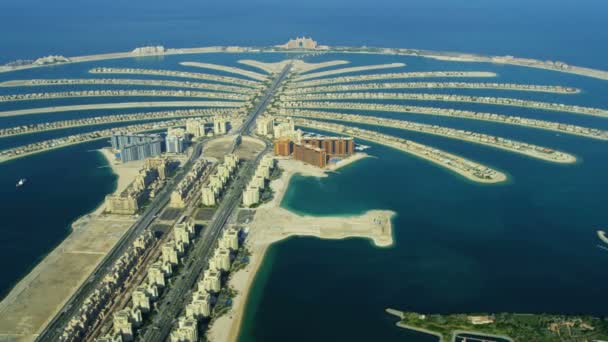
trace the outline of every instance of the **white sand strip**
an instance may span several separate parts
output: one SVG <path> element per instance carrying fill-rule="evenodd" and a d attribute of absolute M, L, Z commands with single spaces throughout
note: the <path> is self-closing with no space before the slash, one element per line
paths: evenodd
<path fill-rule="evenodd" d="M 251 78 L 260 81 L 265 81 L 269 78 L 267 76 L 254 72 L 243 69 L 214 64 L 209 63 L 193 62 L 180 62 L 179 64 L 183 66 L 202 68 L 220 71 L 236 74 Z"/>
<path fill-rule="evenodd" d="M 297 80 L 305 80 L 333 75 L 351 73 L 355 73 L 364 71 L 379 70 L 384 69 L 404 67 L 406 65 L 403 63 L 391 63 L 389 64 L 369 65 L 365 66 L 344 68 L 330 70 L 313 73 L 308 74 L 297 77 Z"/>

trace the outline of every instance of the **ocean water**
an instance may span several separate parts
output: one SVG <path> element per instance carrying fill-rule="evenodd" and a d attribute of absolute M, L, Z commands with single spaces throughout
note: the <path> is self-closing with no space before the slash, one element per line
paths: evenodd
<path fill-rule="evenodd" d="M 22 0 L 18 1 L 3 1 L 0 5 L 0 30 L 4 33 L 0 37 L 0 62 L 52 54 L 78 55 L 130 50 L 139 45 L 162 44 L 171 47 L 182 47 L 220 45 L 272 45 L 281 43 L 294 36 L 310 35 L 323 44 L 336 45 L 358 45 L 420 48 L 495 54 L 562 60 L 587 66 L 608 68 L 608 32 L 604 27 L 608 4 L 602 0 L 557 1 L 545 0 L 499 0 L 495 1 L 475 0 L 376 0 L 333 0 L 329 1 L 241 0 L 213 1 L 183 0 L 177 4 L 159 0 L 110 1 L 42 0 Z"/>
<path fill-rule="evenodd" d="M 116 177 L 108 166 L 104 157 L 95 150 L 108 144 L 104 141 L 95 141 L 34 155 L 0 164 L 0 201 L 2 208 L 0 215 L 1 222 L 0 235 L 2 277 L 0 277 L 0 296 L 4 296 L 20 278 L 24 276 L 49 252 L 69 234 L 71 223 L 79 217 L 95 209 L 103 200 L 106 194 L 113 192 L 116 186 Z M 16 189 L 15 184 L 21 178 L 26 178 L 28 182 L 22 187 Z"/>

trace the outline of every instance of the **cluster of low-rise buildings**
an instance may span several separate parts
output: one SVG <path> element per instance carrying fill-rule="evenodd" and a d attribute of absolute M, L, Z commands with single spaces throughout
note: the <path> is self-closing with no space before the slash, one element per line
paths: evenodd
<path fill-rule="evenodd" d="M 23 101 L 61 98 L 82 97 L 110 97 L 133 96 L 146 96 L 169 97 L 211 98 L 218 99 L 224 99 L 238 101 L 243 101 L 247 99 L 247 95 L 227 92 L 208 92 L 176 90 L 113 90 L 103 90 L 70 91 L 64 92 L 28 93 L 4 95 L 0 96 L 0 102 Z"/>
<path fill-rule="evenodd" d="M 301 81 L 297 81 L 288 85 L 288 87 L 295 88 L 311 87 L 315 86 L 331 84 L 346 83 L 366 81 L 396 79 L 421 78 L 429 78 L 434 77 L 438 78 L 461 77 L 473 78 L 474 77 L 495 77 L 497 74 L 490 72 L 475 72 L 453 71 L 423 71 L 419 72 L 384 73 L 376 74 L 369 74 L 328 78 L 322 78 L 311 80 Z"/>
<path fill-rule="evenodd" d="M 250 93 L 254 90 L 237 86 L 224 85 L 220 84 L 185 81 L 180 81 L 153 79 L 136 79 L 114 78 L 79 78 L 77 79 L 35 79 L 12 81 L 15 86 L 36 86 L 59 85 L 134 85 L 155 86 L 179 88 L 190 88 L 246 94 Z"/>
<path fill-rule="evenodd" d="M 180 208 L 184 208 L 189 199 L 193 196 L 193 188 L 197 185 L 197 181 L 209 170 L 209 162 L 203 158 L 199 158 L 194 163 L 191 170 L 188 173 L 177 185 L 171 194 L 170 199 L 169 206 Z"/>
<path fill-rule="evenodd" d="M 84 340 L 87 334 L 101 323 L 105 317 L 108 309 L 114 302 L 116 293 L 120 292 L 124 289 L 124 285 L 131 276 L 136 272 L 138 264 L 147 248 L 151 246 L 156 240 L 151 231 L 145 230 L 143 234 L 135 240 L 127 250 L 116 262 L 109 273 L 105 276 L 96 290 L 88 297 L 84 301 L 78 313 L 70 320 L 60 338 L 61 342 L 80 341 Z M 127 332 L 123 323 L 127 320 L 131 324 L 142 324 L 142 318 L 141 311 L 137 308 L 123 310 L 117 320 L 120 334 Z M 115 339 L 109 341 L 124 341 Z"/>
<path fill-rule="evenodd" d="M 184 314 L 178 318 L 177 323 L 170 335 L 169 341 L 174 342 L 195 342 L 199 340 L 198 333 L 199 329 L 198 325 L 202 320 L 207 319 L 212 315 L 212 308 L 217 302 L 217 297 L 223 285 L 223 275 L 229 272 L 232 266 L 233 260 L 240 246 L 240 236 L 241 230 L 237 227 L 224 229 L 207 267 L 203 273 L 197 284 L 197 289 L 192 293 L 192 297 L 190 301 L 187 305 Z"/>
<path fill-rule="evenodd" d="M 573 87 L 542 85 L 486 82 L 482 83 L 476 82 L 388 82 L 386 83 L 363 83 L 341 84 L 330 86 L 323 86 L 308 88 L 294 88 L 288 89 L 285 93 L 288 95 L 294 95 L 316 93 L 326 93 L 346 91 L 375 90 L 392 89 L 493 89 L 540 92 L 556 93 L 573 94 L 581 91 Z"/>
<path fill-rule="evenodd" d="M 189 109 L 187 110 L 164 111 L 127 114 L 120 114 L 95 117 L 90 117 L 68 120 L 57 121 L 36 123 L 32 124 L 5 128 L 0 129 L 0 137 L 21 134 L 37 132 L 48 130 L 82 126 L 103 124 L 108 123 L 160 119 L 167 119 L 179 117 L 196 117 L 201 116 L 203 117 L 195 119 L 202 124 L 211 120 L 207 116 L 228 113 L 227 109 L 205 109 L 199 110 Z"/>
<path fill-rule="evenodd" d="M 130 74 L 145 75 L 160 76 L 175 77 L 207 80 L 231 84 L 235 84 L 240 86 L 253 88 L 260 87 L 264 87 L 263 83 L 258 81 L 248 80 L 236 77 L 224 76 L 214 74 L 210 74 L 189 72 L 170 70 L 145 69 L 133 68 L 118 68 L 98 67 L 90 70 L 89 72 L 96 74 Z"/>
<path fill-rule="evenodd" d="M 116 214 L 131 215 L 137 213 L 140 209 L 143 203 L 149 198 L 154 198 L 156 194 L 163 185 L 166 179 L 167 174 L 170 170 L 172 166 L 171 162 L 167 158 L 161 157 L 155 157 L 144 160 L 144 166 L 131 184 L 119 194 L 105 196 L 105 210 L 107 213 Z"/>
<path fill-rule="evenodd" d="M 217 166 L 214 174 L 210 176 L 206 184 L 201 188 L 201 201 L 204 206 L 215 206 L 219 197 L 230 179 L 232 178 L 239 163 L 238 157 L 234 154 L 228 154 L 224 156 L 224 161 Z"/>
<path fill-rule="evenodd" d="M 357 100 L 361 99 L 384 100 L 405 100 L 428 101 L 460 102 L 479 103 L 494 105 L 504 105 L 546 110 L 557 111 L 599 116 L 608 116 L 608 111 L 603 109 L 558 103 L 544 102 L 518 99 L 512 98 L 490 97 L 473 96 L 449 94 L 409 93 L 393 93 L 371 92 L 338 92 L 334 93 L 315 93 L 295 95 L 281 95 L 281 101 L 290 102 L 316 100 Z"/>
<path fill-rule="evenodd" d="M 275 160 L 271 155 L 267 154 L 262 157 L 262 158 L 257 167 L 255 172 L 244 191 L 242 197 L 243 205 L 247 207 L 251 207 L 259 203 L 261 199 L 261 192 L 265 189 L 267 180 L 270 180 L 270 175 L 275 166 Z"/>

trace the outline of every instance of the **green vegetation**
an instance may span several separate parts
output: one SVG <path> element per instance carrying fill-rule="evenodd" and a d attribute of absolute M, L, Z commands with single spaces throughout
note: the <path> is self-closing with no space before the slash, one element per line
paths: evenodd
<path fill-rule="evenodd" d="M 221 290 L 218 296 L 216 305 L 214 306 L 212 314 L 213 320 L 218 318 L 229 311 L 232 306 L 233 298 L 237 295 L 237 291 L 231 287 L 225 285 Z"/>
<path fill-rule="evenodd" d="M 272 181 L 280 178 L 283 172 L 283 169 L 277 166 L 278 167 L 273 168 L 271 172 L 269 177 L 270 181 Z"/>
<path fill-rule="evenodd" d="M 461 330 L 483 334 L 488 334 L 508 337 L 516 341 L 543 341 L 562 341 L 575 342 L 589 341 L 601 339 L 608 340 L 608 318 L 601 318 L 586 316 L 572 316 L 541 314 L 525 314 L 503 313 L 493 315 L 479 314 L 426 315 L 413 312 L 403 312 L 400 324 L 409 326 L 413 328 L 428 330 L 442 335 L 445 342 L 449 339 L 455 330 Z M 487 321 L 478 325 L 472 323 L 475 318 Z"/>
<path fill-rule="evenodd" d="M 249 259 L 251 255 L 251 253 L 247 247 L 245 246 L 244 246 L 240 248 L 239 249 L 233 263 L 232 263 L 230 271 L 230 275 L 231 275 L 244 268 L 249 264 Z"/>

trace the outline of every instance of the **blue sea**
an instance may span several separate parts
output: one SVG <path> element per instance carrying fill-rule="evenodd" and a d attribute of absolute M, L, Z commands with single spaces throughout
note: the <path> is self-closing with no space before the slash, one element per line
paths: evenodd
<path fill-rule="evenodd" d="M 387 307 L 424 312 L 537 312 L 608 315 L 605 303 L 608 252 L 597 247 L 596 230 L 608 224 L 608 155 L 605 142 L 521 127 L 421 115 L 373 112 L 365 114 L 443 125 L 504 136 L 566 151 L 579 158 L 575 165 L 557 165 L 469 143 L 388 128 L 368 127 L 453 152 L 508 173 L 508 183 L 481 186 L 412 156 L 368 142 L 370 157 L 323 179 L 294 177 L 282 205 L 298 213 L 312 215 L 359 214 L 371 209 L 390 209 L 398 213 L 393 222 L 395 246 L 377 249 L 368 240 L 354 239 L 335 241 L 295 237 L 272 246 L 250 292 L 239 341 L 432 341 L 436 339 L 395 327 L 395 319 L 383 312 Z M 403 47 L 518 56 L 555 60 L 608 70 L 608 31 L 604 26 L 608 3 L 600 0 L 562 1 L 458 1 L 442 0 L 386 1 L 207 1 L 182 0 L 179 4 L 163 1 L 27 0 L 0 2 L 0 63 L 52 54 L 77 55 L 123 51 L 150 44 L 180 47 L 215 45 L 274 45 L 298 35 L 310 35 L 322 44 Z M 71 222 L 97 207 L 116 186 L 116 178 L 95 149 L 109 144 L 102 139 L 0 164 L 0 295 L 5 295 L 28 271 L 69 234 Z M 353 65 L 406 62 L 405 71 L 434 70 L 494 71 L 498 82 L 564 85 L 583 89 L 581 94 L 564 95 L 486 90 L 460 90 L 459 94 L 513 97 L 607 108 L 608 82 L 546 71 L 488 64 L 450 63 L 410 57 L 328 54 L 306 58 L 307 63 L 346 58 Z M 281 60 L 282 54 L 207 54 L 203 55 L 114 60 L 67 65 L 0 74 L 0 79 L 91 77 L 87 70 L 99 66 L 181 69 L 180 61 L 201 61 L 237 66 L 239 59 Z M 501 113 L 608 129 L 608 119 L 512 107 L 461 103 L 387 101 Z M 92 116 L 151 111 L 138 109 L 55 113 L 0 118 L 0 127 Z M 119 101 L 128 99 L 95 98 L 0 103 L 0 111 L 33 107 Z M 0 139 L 0 149 L 92 130 L 94 126 Z M 71 87 L 31 87 L 27 88 L 0 88 L 0 94 L 67 90 Z M 15 181 L 28 177 L 27 186 L 15 190 Z M 84 85 L 78 89 L 100 89 Z"/>

